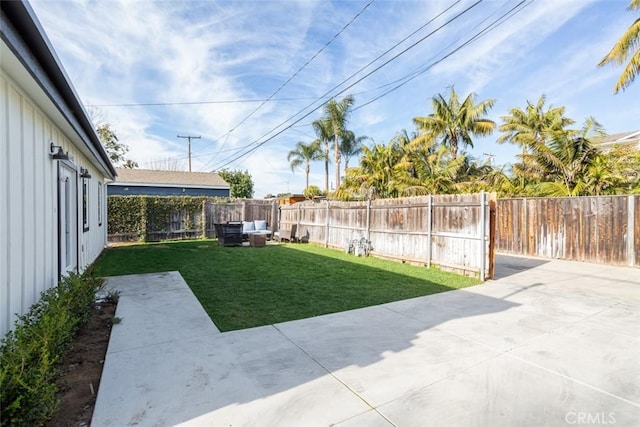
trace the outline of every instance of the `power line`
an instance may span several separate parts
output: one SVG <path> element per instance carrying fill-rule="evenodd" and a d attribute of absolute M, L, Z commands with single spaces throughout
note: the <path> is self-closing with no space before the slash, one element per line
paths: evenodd
<path fill-rule="evenodd" d="M 190 105 L 224 104 L 241 103 L 257 103 L 262 103 L 239 123 L 232 128 L 229 132 L 231 132 L 243 123 L 268 102 L 275 101 L 292 101 L 316 99 L 312 97 L 298 98 L 284 98 L 272 99 L 278 93 L 312 62 L 318 56 L 358 18 L 375 0 L 370 0 L 360 11 L 319 50 L 308 60 L 274 92 L 270 96 L 265 99 L 231 100 L 201 101 L 169 102 L 141 103 L 105 104 L 86 104 L 87 107 L 136 107 L 159 106 Z"/>
<path fill-rule="evenodd" d="M 363 67 L 319 97 L 313 102 L 302 109 L 297 113 L 281 123 L 259 138 L 239 149 L 240 150 L 248 150 L 235 156 L 230 156 L 222 160 L 224 163 L 214 169 L 222 168 L 239 159 L 249 154 L 281 134 L 295 124 L 301 121 L 313 113 L 315 109 L 308 112 L 288 126 L 261 142 L 259 141 L 286 124 L 290 120 L 302 113 L 330 93 L 343 85 L 383 56 L 401 44 L 413 35 L 460 2 L 460 0 L 458 0 L 424 25 L 383 53 Z M 425 36 L 421 38 L 368 73 L 337 93 L 332 96 L 336 97 L 370 76 L 431 36 L 468 12 L 485 0 L 478 0 L 469 6 Z M 254 147 L 247 149 L 252 146 Z"/>
<path fill-rule="evenodd" d="M 104 104 L 85 104 L 86 107 L 137 107 L 160 106 L 191 105 L 223 104 L 244 103 L 255 103 L 262 102 L 263 104 L 267 102 L 296 101 L 314 99 L 316 98 L 311 97 L 289 98 L 279 98 L 274 99 L 270 97 L 266 99 L 227 100 L 194 101 L 174 102 L 139 103 Z"/>
<path fill-rule="evenodd" d="M 216 139 L 219 140 L 230 135 L 235 130 L 244 123 L 258 111 L 287 85 L 298 75 L 335 40 L 376 0 L 370 0 L 360 11 L 329 40 L 325 44 L 322 48 L 321 48 L 275 91 L 266 99 L 238 123 L 230 129 L 227 133 Z M 213 161 L 217 155 L 217 154 L 212 157 L 212 159 L 204 165 L 204 167 L 208 166 Z M 220 144 L 220 149 L 222 148 L 224 144 Z"/>
<path fill-rule="evenodd" d="M 240 126 L 261 108 L 274 96 L 278 93 L 301 72 L 334 41 L 376 0 L 371 0 L 341 29 L 319 50 L 289 78 L 271 95 L 229 131 L 229 133 L 233 132 L 236 128 Z"/>
<path fill-rule="evenodd" d="M 449 53 L 441 58 L 427 65 L 427 66 L 401 78 L 396 80 L 395 82 L 402 82 L 397 85 L 377 96 L 353 109 L 354 112 L 378 100 L 392 92 L 398 89 L 445 60 L 476 40 L 482 37 L 499 26 L 531 4 L 534 0 L 522 0 L 508 11 L 472 37 Z M 455 44 L 455 41 L 439 52 L 441 53 Z"/>
<path fill-rule="evenodd" d="M 451 52 L 438 60 L 405 76 L 371 90 L 366 90 L 358 93 L 360 94 L 372 92 L 399 82 L 399 84 L 365 103 L 356 107 L 354 111 L 359 109 L 379 99 L 396 90 L 443 61 L 512 18 L 533 2 L 533 0 L 521 1 Z M 321 99 L 325 99 L 327 94 L 343 85 L 364 69 L 419 31 L 416 30 L 365 66 L 339 84 L 335 86 L 313 102 L 302 109 L 259 138 L 244 146 L 236 149 L 229 149 L 223 151 L 235 151 L 237 155 L 231 155 L 222 160 L 223 167 L 249 154 L 289 129 L 302 126 L 298 124 L 316 110 L 311 111 L 274 135 L 259 143 L 259 141 L 278 129 L 316 103 Z M 440 27 L 403 51 L 337 94 L 343 93 L 384 66 L 440 29 Z M 442 25 L 446 25 L 483 1 L 481 0 Z M 421 29 L 460 2 L 457 1 L 420 28 Z M 492 13 L 475 25 L 476 29 L 498 11 Z M 444 53 L 448 47 L 453 46 L 457 42 L 453 42 L 439 52 Z M 213 159 L 204 165 L 209 165 Z M 217 155 L 223 150 L 218 150 Z M 253 145 L 257 145 L 250 149 Z"/>

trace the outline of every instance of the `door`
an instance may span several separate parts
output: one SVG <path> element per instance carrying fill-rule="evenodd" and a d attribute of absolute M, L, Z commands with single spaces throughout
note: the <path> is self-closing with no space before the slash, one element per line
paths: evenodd
<path fill-rule="evenodd" d="M 59 215 L 59 267 L 60 275 L 66 275 L 71 272 L 77 272 L 77 257 L 78 235 L 77 217 L 78 213 L 77 182 L 76 171 L 71 167 L 60 162 L 59 167 L 58 199 Z"/>

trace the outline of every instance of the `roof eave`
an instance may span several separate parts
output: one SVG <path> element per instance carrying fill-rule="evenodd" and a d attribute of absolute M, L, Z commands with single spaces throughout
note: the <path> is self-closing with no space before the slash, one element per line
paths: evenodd
<path fill-rule="evenodd" d="M 103 170 L 109 179 L 114 179 L 117 173 L 99 139 L 86 111 L 80 101 L 54 50 L 34 12 L 28 3 L 20 1 L 2 1 L 1 5 L 2 15 L 2 37 L 5 42 L 39 85 L 77 134 L 87 149 L 100 164 Z M 46 75 L 48 82 L 43 81 Z"/>
<path fill-rule="evenodd" d="M 167 183 L 145 183 L 135 182 L 117 181 L 113 181 L 108 183 L 109 186 L 118 186 L 127 187 L 132 186 L 139 187 L 159 187 L 182 188 L 190 188 L 213 189 L 221 189 L 226 190 L 230 189 L 230 186 L 218 185 L 199 185 L 189 184 Z"/>

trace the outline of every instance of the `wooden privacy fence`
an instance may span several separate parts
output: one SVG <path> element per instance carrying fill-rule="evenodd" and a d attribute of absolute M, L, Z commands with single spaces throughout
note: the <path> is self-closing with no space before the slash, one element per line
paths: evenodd
<path fill-rule="evenodd" d="M 169 199 L 161 197 L 151 197 L 149 202 L 140 204 L 140 211 L 131 216 L 137 219 L 128 223 L 126 229 L 114 233 L 110 224 L 108 239 L 111 242 L 136 241 L 154 241 L 174 239 L 184 239 L 211 238 L 216 237 L 214 224 L 232 221 L 238 221 L 267 220 L 268 228 L 274 231 L 278 221 L 278 205 L 276 200 L 258 200 L 250 199 L 227 203 L 219 203 L 212 200 L 204 200 L 197 210 L 189 209 L 169 209 L 168 213 L 159 218 L 153 216 L 152 210 L 148 209 L 148 204 L 152 202 L 158 204 Z"/>
<path fill-rule="evenodd" d="M 574 197 L 562 198 L 531 198 L 501 199 L 497 201 L 496 250 L 504 253 L 619 265 L 640 266 L 640 195 L 623 196 Z"/>
<path fill-rule="evenodd" d="M 207 202 L 204 209 L 206 221 L 205 230 L 205 237 L 209 238 L 216 237 L 214 224 L 232 221 L 243 221 L 266 220 L 270 230 L 277 231 L 278 215 L 278 205 L 277 201 L 271 200 L 256 200 L 252 199 L 238 202 L 221 204 L 219 203 Z"/>
<path fill-rule="evenodd" d="M 346 202 L 324 201 L 319 203 L 305 202 L 280 207 L 280 229 L 289 228 L 296 224 L 297 238 L 329 247 L 344 248 L 353 240 L 364 238 L 370 241 L 373 255 L 430 266 L 434 265 L 467 274 L 475 275 L 483 280 L 493 276 L 493 244 L 492 223 L 494 200 L 484 193 L 472 195 L 444 195 L 378 200 L 362 202 Z"/>

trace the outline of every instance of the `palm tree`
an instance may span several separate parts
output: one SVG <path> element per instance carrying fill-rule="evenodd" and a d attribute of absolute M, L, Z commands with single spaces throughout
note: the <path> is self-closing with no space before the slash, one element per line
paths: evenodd
<path fill-rule="evenodd" d="M 445 194 L 453 191 L 458 174 L 466 159 L 465 154 L 453 159 L 447 146 L 439 145 L 433 147 L 425 147 L 415 150 L 400 163 L 396 166 L 396 179 L 401 194 L 407 196 L 433 194 Z"/>
<path fill-rule="evenodd" d="M 325 172 L 325 192 L 329 192 L 329 141 L 331 140 L 332 136 L 330 127 L 330 123 L 325 119 L 319 119 L 312 122 L 312 126 L 318 138 L 316 141 L 322 146 L 322 159 L 324 160 Z"/>
<path fill-rule="evenodd" d="M 414 117 L 414 122 L 422 132 L 449 148 L 453 159 L 457 157 L 460 144 L 473 146 L 472 136 L 486 136 L 491 134 L 496 126 L 494 122 L 484 117 L 495 103 L 495 99 L 488 99 L 475 104 L 476 94 L 470 93 L 461 103 L 453 86 L 452 85 L 448 100 L 440 94 L 432 98 L 433 113 L 426 117 Z"/>
<path fill-rule="evenodd" d="M 361 184 L 360 188 L 361 192 L 365 190 L 378 197 L 384 198 L 391 197 L 398 197 L 399 191 L 395 178 L 395 168 L 401 159 L 402 154 L 393 140 L 386 145 L 380 144 L 376 144 L 370 149 L 367 147 L 363 147 L 363 154 L 360 161 L 360 177 L 356 180 Z"/>
<path fill-rule="evenodd" d="M 614 93 L 618 93 L 620 89 L 625 90 L 633 81 L 640 71 L 640 18 L 637 18 L 620 38 L 610 51 L 601 61 L 597 66 L 601 67 L 609 63 L 620 65 L 628 61 L 623 71 L 614 88 Z M 640 10 L 640 0 L 632 0 L 626 9 L 630 10 Z"/>
<path fill-rule="evenodd" d="M 574 121 L 564 116 L 565 107 L 554 107 L 550 106 L 545 110 L 546 97 L 543 93 L 534 106 L 529 100 L 524 110 L 517 108 L 513 108 L 509 110 L 509 115 L 500 117 L 503 121 L 498 130 L 503 133 L 497 140 L 499 144 L 506 142 L 517 144 L 522 147 L 522 154 L 525 155 L 530 148 L 538 144 L 543 144 L 556 133 L 564 131 L 567 126 L 572 125 Z"/>
<path fill-rule="evenodd" d="M 320 144 L 317 140 L 307 145 L 301 141 L 296 144 L 295 149 L 289 152 L 287 158 L 290 163 L 292 171 L 303 164 L 305 165 L 305 190 L 309 189 L 309 184 L 310 162 L 312 161 L 319 160 L 323 158 Z"/>
<path fill-rule="evenodd" d="M 585 180 L 588 185 L 590 195 L 598 196 L 607 194 L 618 194 L 625 180 L 625 176 L 621 172 L 616 166 L 615 161 L 608 155 L 599 155 L 594 158 L 587 171 Z"/>
<path fill-rule="evenodd" d="M 353 96 L 349 95 L 339 101 L 332 99 L 324 105 L 324 110 L 326 119 L 330 124 L 333 136 L 335 164 L 335 183 L 337 189 L 340 185 L 340 167 L 341 161 L 340 142 L 343 135 L 346 131 L 346 127 L 354 100 Z"/>
<path fill-rule="evenodd" d="M 605 134 L 602 127 L 593 117 L 588 117 L 580 131 L 569 131 L 555 134 L 547 144 L 537 144 L 533 149 L 532 157 L 534 164 L 541 176 L 547 180 L 534 185 L 535 190 L 541 195 L 562 196 L 575 196 L 592 193 L 585 178 L 589 168 L 592 164 L 597 154 L 596 150 L 591 143 L 591 138 Z"/>
<path fill-rule="evenodd" d="M 349 165 L 349 161 L 351 157 L 356 156 L 362 153 L 363 141 L 370 139 L 366 136 L 362 136 L 356 137 L 353 131 L 345 131 L 341 139 L 340 146 L 340 153 L 344 160 L 344 167 L 345 177 Z"/>
<path fill-rule="evenodd" d="M 640 181 L 640 152 L 632 145 L 618 145 L 605 152 L 600 152 L 596 157 L 588 169 L 586 179 L 589 185 L 590 195 L 619 194 L 628 194 L 633 192 L 634 184 L 637 188 Z"/>

